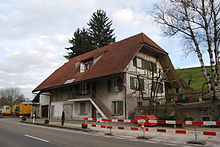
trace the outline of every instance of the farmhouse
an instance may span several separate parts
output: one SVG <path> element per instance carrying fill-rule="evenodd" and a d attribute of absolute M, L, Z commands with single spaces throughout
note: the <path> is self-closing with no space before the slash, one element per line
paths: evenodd
<path fill-rule="evenodd" d="M 173 88 L 177 89 L 180 87 L 179 80 L 167 52 L 165 51 L 143 33 L 141 33 L 136 35 L 84 54 L 73 58 L 59 68 L 33 90 L 33 93 L 39 92 L 38 93 L 32 102 L 40 103 L 36 108 L 40 117 L 60 118 L 63 110 L 65 113 L 66 119 L 81 119 L 85 117 L 91 117 L 96 118 L 100 117 L 107 118 L 130 118 L 134 115 L 134 111 L 137 107 L 153 105 L 159 103 L 165 103 L 165 95 L 168 88 Z"/>

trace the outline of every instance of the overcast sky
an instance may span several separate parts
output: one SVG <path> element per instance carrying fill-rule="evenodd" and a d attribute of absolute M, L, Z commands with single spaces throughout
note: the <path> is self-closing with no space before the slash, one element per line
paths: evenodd
<path fill-rule="evenodd" d="M 16 87 L 20 88 L 22 93 L 24 93 L 26 97 L 32 98 L 32 94 L 31 91 L 55 70 L 67 61 L 63 56 L 68 51 L 63 48 L 71 46 L 69 45 L 68 40 L 77 28 L 87 27 L 86 24 L 90 18 L 91 14 L 98 9 L 102 9 L 106 11 L 108 16 L 113 22 L 113 28 L 115 28 L 115 32 L 116 40 L 118 41 L 133 35 L 143 32 L 168 52 L 175 68 L 179 68 L 195 66 L 199 65 L 194 53 L 185 58 L 181 47 L 178 43 L 179 39 L 169 38 L 163 37 L 159 26 L 153 22 L 152 16 L 148 13 L 152 8 L 153 3 L 157 0 L 72 0 L 0 0 L 0 88 L 12 87 Z"/>

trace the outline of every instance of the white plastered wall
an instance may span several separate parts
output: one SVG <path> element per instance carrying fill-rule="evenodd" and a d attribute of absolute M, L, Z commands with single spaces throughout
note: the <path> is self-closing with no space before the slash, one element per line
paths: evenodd
<path fill-rule="evenodd" d="M 61 118 L 63 109 L 63 102 L 53 102 L 52 101 L 51 106 L 54 106 L 54 113 L 53 111 L 54 116 L 52 116 L 56 119 Z"/>
<path fill-rule="evenodd" d="M 134 98 L 140 95 L 138 94 L 140 93 L 136 92 L 134 94 L 134 90 L 130 88 L 130 77 L 137 77 L 137 75 L 140 75 L 140 78 L 144 78 L 144 92 L 147 94 L 143 96 L 147 98 L 150 94 L 150 88 L 152 81 L 151 82 L 152 73 L 149 71 L 145 69 L 141 69 L 134 66 L 133 64 L 133 60 L 131 60 L 129 64 L 127 66 L 125 70 L 126 74 L 126 86 L 127 92 L 126 90 L 127 100 L 127 106 L 128 116 L 133 113 L 135 108 L 138 107 L 137 102 L 137 98 Z M 162 69 L 162 67 L 160 63 L 153 57 L 139 52 L 136 56 L 137 57 L 153 62 L 157 64 L 157 70 Z M 165 91 L 165 84 L 163 84 L 163 93 L 158 93 L 157 96 L 162 98 L 160 101 L 160 103 L 164 103 Z M 149 105 L 149 101 L 147 100 L 142 100 L 142 104 L 143 106 L 147 106 Z M 160 71 L 163 72 L 163 70 Z M 131 95 L 132 93 L 132 97 Z"/>
<path fill-rule="evenodd" d="M 109 92 L 108 89 L 108 79 L 100 79 L 97 86 L 97 93 L 96 93 L 98 100 L 99 98 L 110 111 L 112 115 L 113 113 L 112 109 L 113 105 L 112 107 L 113 104 L 112 101 L 123 101 L 123 115 L 117 115 L 113 117 L 118 118 L 124 118 L 125 116 L 125 109 L 124 111 L 125 102 L 124 100 L 125 94 L 124 90 L 123 90 L 119 92 Z"/>

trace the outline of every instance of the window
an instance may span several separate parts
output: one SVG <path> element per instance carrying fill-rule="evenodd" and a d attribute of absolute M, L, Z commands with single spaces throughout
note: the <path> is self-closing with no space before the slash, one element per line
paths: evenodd
<path fill-rule="evenodd" d="M 80 73 L 81 73 L 85 72 L 89 70 L 93 64 L 93 58 L 89 58 L 91 59 L 87 59 L 85 60 L 80 62 Z"/>
<path fill-rule="evenodd" d="M 94 63 L 91 61 L 86 63 L 85 64 L 85 71 L 88 71 L 92 65 Z"/>
<path fill-rule="evenodd" d="M 80 95 L 85 95 L 89 94 L 89 87 L 88 83 L 82 83 L 84 84 L 80 84 L 80 90 L 79 88 L 80 92 L 79 90 Z"/>
<path fill-rule="evenodd" d="M 80 66 L 80 73 L 86 72 L 85 71 L 86 68 L 84 63 L 81 63 Z"/>
<path fill-rule="evenodd" d="M 156 72 L 157 70 L 157 68 L 156 63 L 143 59 L 136 57 L 133 59 L 133 65 L 138 68 L 147 69 L 151 71 Z"/>
<path fill-rule="evenodd" d="M 114 79 L 108 80 L 108 88 L 109 92 L 118 92 L 122 90 L 122 81 L 121 83 L 119 78 L 116 79 Z"/>
<path fill-rule="evenodd" d="M 135 77 L 130 77 L 130 88 L 136 90 L 142 90 L 143 92 L 144 88 L 144 79 L 139 78 L 139 79 Z"/>
<path fill-rule="evenodd" d="M 144 65 L 143 63 L 143 59 L 136 57 L 133 59 L 133 65 L 136 67 L 140 68 L 144 68 L 143 64 Z"/>
<path fill-rule="evenodd" d="M 137 60 L 137 67 L 142 68 L 143 68 L 142 59 L 138 58 L 136 58 Z"/>
<path fill-rule="evenodd" d="M 112 111 L 114 115 L 122 115 L 123 113 L 123 101 L 113 101 L 112 104 L 113 107 L 112 108 L 113 110 Z"/>
<path fill-rule="evenodd" d="M 85 102 L 81 102 L 80 105 L 80 115 L 85 115 L 86 113 L 86 103 Z"/>

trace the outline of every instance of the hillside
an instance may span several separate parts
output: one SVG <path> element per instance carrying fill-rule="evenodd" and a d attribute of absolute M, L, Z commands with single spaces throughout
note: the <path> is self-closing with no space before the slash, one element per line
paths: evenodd
<path fill-rule="evenodd" d="M 202 87 L 205 82 L 205 80 L 201 67 L 194 67 L 190 68 L 178 69 L 176 70 L 179 77 L 187 83 L 190 79 L 192 80 L 190 86 L 193 90 L 194 91 L 202 91 Z M 210 72 L 210 67 L 208 67 L 208 72 Z M 206 85 L 205 87 L 204 86 L 205 90 L 207 89 Z"/>

